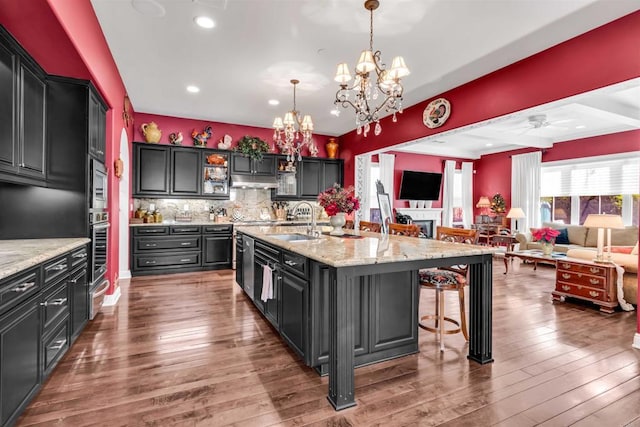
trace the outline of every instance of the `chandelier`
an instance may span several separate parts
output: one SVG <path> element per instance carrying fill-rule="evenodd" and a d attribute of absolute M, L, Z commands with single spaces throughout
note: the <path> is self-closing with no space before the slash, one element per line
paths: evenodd
<path fill-rule="evenodd" d="M 379 7 L 379 0 L 365 0 L 364 6 L 370 13 L 370 43 L 369 50 L 363 50 L 355 68 L 355 77 L 353 86 L 349 87 L 348 83 L 352 77 L 346 63 L 339 63 L 334 80 L 339 83 L 340 87 L 336 94 L 335 105 L 341 104 L 343 108 L 353 107 L 356 112 L 356 119 L 357 135 L 363 134 L 365 138 L 370 130 L 370 124 L 375 123 L 374 134 L 378 135 L 383 131 L 379 121 L 381 113 L 393 113 L 393 122 L 397 122 L 396 112 L 402 113 L 402 103 L 403 87 L 400 81 L 402 77 L 408 76 L 410 72 L 401 56 L 393 58 L 391 68 L 387 70 L 385 64 L 381 62 L 381 51 L 373 51 L 373 11 Z M 376 101 L 382 97 L 382 102 L 376 106 Z"/>
<path fill-rule="evenodd" d="M 297 156 L 298 161 L 302 160 L 301 151 L 304 146 L 309 146 L 309 150 L 313 152 L 315 147 L 312 143 L 312 139 L 313 123 L 310 115 L 306 115 L 302 116 L 296 109 L 296 85 L 300 82 L 296 78 L 290 81 L 293 85 L 293 109 L 285 114 L 284 119 L 280 117 L 276 117 L 273 122 L 274 134 L 273 139 L 283 154 L 287 154 L 287 161 L 293 162 Z"/>

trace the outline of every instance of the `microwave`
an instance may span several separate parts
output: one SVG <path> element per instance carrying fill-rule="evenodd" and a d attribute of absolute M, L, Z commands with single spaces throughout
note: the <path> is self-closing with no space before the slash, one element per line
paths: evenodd
<path fill-rule="evenodd" d="M 91 214 L 91 222 L 103 222 L 99 219 L 105 216 L 108 206 L 108 186 L 106 169 L 104 164 L 94 159 L 91 159 L 91 185 L 90 192 L 91 196 L 89 209 Z"/>

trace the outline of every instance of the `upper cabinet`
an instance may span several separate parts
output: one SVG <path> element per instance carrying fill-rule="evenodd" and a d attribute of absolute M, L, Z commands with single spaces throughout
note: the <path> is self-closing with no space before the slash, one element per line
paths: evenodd
<path fill-rule="evenodd" d="M 239 153 L 234 153 L 232 165 L 231 174 L 248 175 L 266 175 L 275 176 L 276 172 L 276 156 L 271 154 L 264 154 L 261 160 L 254 159 Z"/>
<path fill-rule="evenodd" d="M 46 178 L 45 157 L 45 130 L 46 96 L 45 73 L 4 29 L 0 27 L 0 175 L 3 180 L 12 182 L 41 185 Z"/>
<path fill-rule="evenodd" d="M 105 105 L 94 91 L 89 92 L 89 102 L 88 106 L 89 114 L 89 154 L 103 163 L 105 162 L 106 144 L 106 109 Z"/>
<path fill-rule="evenodd" d="M 343 185 L 343 160 L 339 159 L 303 158 L 302 161 L 296 162 L 295 184 L 291 181 L 293 180 L 291 172 L 279 169 L 278 178 L 279 187 L 275 191 L 273 197 L 276 200 L 297 200 L 301 199 L 312 200 L 316 200 L 319 193 L 336 183 Z"/>
<path fill-rule="evenodd" d="M 229 177 L 228 168 L 231 158 L 231 152 L 223 150 L 211 150 L 198 148 L 160 145 L 145 143 L 134 143 L 134 179 L 133 196 L 161 196 L 169 198 L 198 198 L 229 199 Z"/>

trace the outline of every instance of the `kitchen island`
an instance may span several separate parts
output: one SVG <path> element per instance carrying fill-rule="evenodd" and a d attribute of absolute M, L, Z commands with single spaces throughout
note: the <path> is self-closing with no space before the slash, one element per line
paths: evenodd
<path fill-rule="evenodd" d="M 306 240 L 303 227 L 280 227 L 240 226 L 237 232 L 256 241 L 256 248 L 276 248 L 282 251 L 283 274 L 276 274 L 276 278 L 287 277 L 289 267 L 307 272 L 309 289 L 308 302 L 300 311 L 309 310 L 309 321 L 296 334 L 285 331 L 291 324 L 290 308 L 284 304 L 271 313 L 276 320 L 279 312 L 282 317 L 277 324 L 286 342 L 306 345 L 311 355 L 298 351 L 310 367 L 320 360 L 316 356 L 317 337 L 311 336 L 309 344 L 303 337 L 296 342 L 295 338 L 318 329 L 318 319 L 314 319 L 314 308 L 319 308 L 318 299 L 322 294 L 316 290 L 326 283 L 328 346 L 326 361 L 329 378 L 328 399 L 337 411 L 355 405 L 354 369 L 357 365 L 371 363 L 417 351 L 417 317 L 419 296 L 418 269 L 461 264 L 470 264 L 470 304 L 469 359 L 482 364 L 492 362 L 492 258 L 493 248 L 398 236 L 384 236 L 378 233 L 356 232 L 357 236 L 336 237 L 323 234 L 318 238 Z M 356 364 L 363 329 L 367 329 L 371 341 L 360 357 L 365 359 Z M 304 283 L 292 279 L 293 286 L 281 286 L 282 297 L 286 298 L 292 288 L 300 289 L 300 295 L 304 294 Z M 358 305 L 362 300 L 362 283 L 370 283 L 369 306 Z M 275 256 L 265 264 L 280 271 Z M 269 318 L 269 300 L 263 305 L 265 316 Z M 408 289 L 408 296 L 402 299 L 394 294 L 407 294 Z M 378 346 L 382 350 L 373 352 L 370 348 Z M 407 332 L 402 336 L 398 335 L 401 329 Z M 368 311 L 367 316 L 362 317 L 362 311 Z M 368 323 L 361 322 L 366 317 Z"/>

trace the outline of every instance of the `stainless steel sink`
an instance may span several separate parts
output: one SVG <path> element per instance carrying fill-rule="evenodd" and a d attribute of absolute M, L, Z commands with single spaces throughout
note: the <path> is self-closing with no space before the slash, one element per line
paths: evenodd
<path fill-rule="evenodd" d="M 297 233 L 292 233 L 294 234 L 272 234 L 268 236 L 281 240 L 293 242 L 294 241 L 304 241 L 320 239 L 317 237 L 309 235 Z"/>

